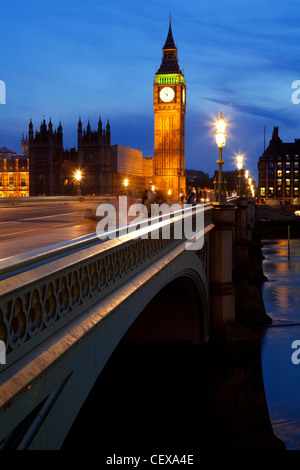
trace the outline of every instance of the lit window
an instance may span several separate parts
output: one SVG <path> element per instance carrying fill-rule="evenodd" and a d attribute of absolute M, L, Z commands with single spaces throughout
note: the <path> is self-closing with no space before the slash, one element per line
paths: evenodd
<path fill-rule="evenodd" d="M 265 188 L 263 187 L 261 188 L 260 189 L 260 194 L 261 196 L 265 196 Z"/>
<path fill-rule="evenodd" d="M 280 177 L 282 177 L 282 170 L 278 170 L 277 172 L 277 176 Z"/>
<path fill-rule="evenodd" d="M 286 185 L 289 186 L 290 186 L 290 179 L 286 179 Z"/>
<path fill-rule="evenodd" d="M 277 179 L 277 184 L 279 187 L 282 183 L 282 179 Z"/>

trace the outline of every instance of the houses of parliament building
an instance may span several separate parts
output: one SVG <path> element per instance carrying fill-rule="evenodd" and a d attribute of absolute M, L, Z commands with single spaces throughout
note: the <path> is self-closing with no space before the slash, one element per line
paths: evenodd
<path fill-rule="evenodd" d="M 85 129 L 79 117 L 77 132 L 77 148 L 63 149 L 63 130 L 61 122 L 55 130 L 51 121 L 47 124 L 45 120 L 42 121 L 39 130 L 34 130 L 33 124 L 30 119 L 28 134 L 21 141 L 21 157 L 6 148 L 7 161 L 26 159 L 27 165 L 26 169 L 27 193 L 23 192 L 22 196 L 73 196 L 78 194 L 78 182 L 75 176 L 79 170 L 81 176 L 80 185 L 80 194 L 88 196 L 107 196 L 121 194 L 126 188 L 126 193 L 137 194 L 153 183 L 153 158 L 143 158 L 142 151 L 120 145 L 111 145 L 111 134 L 109 121 L 104 127 L 100 117 L 95 131 L 92 129 L 89 121 Z M 17 175 L 15 165 L 11 165 L 9 176 L 11 184 L 9 194 L 5 187 L 0 188 L 0 197 L 15 196 L 21 196 L 16 189 Z M 9 168 L 0 163 L 0 174 Z M 0 162 L 6 152 L 0 150 Z M 125 189 L 124 183 L 127 179 L 128 185 Z"/>
<path fill-rule="evenodd" d="M 154 158 L 144 158 L 141 151 L 120 145 L 112 145 L 110 123 L 103 125 L 100 117 L 95 130 L 91 128 L 90 121 L 84 128 L 80 118 L 77 129 L 77 148 L 63 149 L 63 130 L 61 122 L 55 130 L 50 119 L 47 124 L 45 119 L 41 122 L 39 130 L 35 130 L 31 119 L 26 137 L 22 136 L 20 156 L 6 148 L 0 149 L 0 197 L 17 196 L 71 196 L 77 194 L 78 182 L 74 176 L 80 170 L 80 194 L 105 196 L 122 194 L 126 188 L 126 194 L 138 195 L 147 188 L 154 188 L 164 196 L 178 201 L 180 191 L 186 191 L 185 163 L 185 132 L 186 82 L 178 64 L 177 49 L 173 37 L 170 19 L 167 37 L 163 50 L 161 66 L 156 73 L 153 84 L 154 130 Z M 19 163 L 23 161 L 22 172 Z"/>

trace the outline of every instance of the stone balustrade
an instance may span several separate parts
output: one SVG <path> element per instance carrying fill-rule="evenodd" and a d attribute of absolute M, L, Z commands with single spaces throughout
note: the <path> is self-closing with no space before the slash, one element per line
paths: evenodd
<path fill-rule="evenodd" d="M 16 260 L 0 268 L 0 340 L 5 341 L 7 357 L 6 365 L 1 365 L 1 371 L 9 366 L 81 314 L 99 302 L 105 297 L 173 248 L 184 242 L 185 238 L 176 238 L 174 232 L 175 222 L 182 224 L 189 218 L 194 218 L 194 213 L 180 211 L 168 219 L 159 218 L 156 225 L 151 225 L 146 222 L 145 226 L 134 232 L 121 235 L 117 231 L 115 239 L 100 241 L 97 236 L 87 237 L 83 240 L 37 252 L 32 257 L 28 256 L 16 257 Z M 212 209 L 210 205 L 205 206 L 205 226 L 209 227 L 212 222 Z M 170 224 L 170 235 L 167 239 L 160 235 L 165 224 Z M 159 236 L 155 238 L 151 237 L 153 230 L 159 231 Z M 142 232 L 144 237 L 139 237 Z"/>

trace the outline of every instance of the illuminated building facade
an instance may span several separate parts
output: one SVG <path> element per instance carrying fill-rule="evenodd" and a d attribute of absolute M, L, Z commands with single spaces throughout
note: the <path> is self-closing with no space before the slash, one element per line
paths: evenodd
<path fill-rule="evenodd" d="M 0 149 L 0 197 L 29 197 L 29 158 L 25 155 L 19 155 L 5 147 Z"/>
<path fill-rule="evenodd" d="M 172 199 L 178 200 L 180 191 L 186 192 L 185 161 L 185 123 L 186 101 L 186 85 L 184 77 L 179 67 L 177 55 L 177 49 L 173 37 L 170 20 L 168 35 L 163 50 L 163 54 L 161 66 L 156 73 L 153 86 L 154 90 L 154 95 L 153 99 L 154 105 L 154 183 L 156 188 L 161 191 L 165 197 L 169 194 Z"/>
<path fill-rule="evenodd" d="M 288 205 L 299 204 L 299 167 L 300 145 L 300 139 L 295 139 L 294 143 L 283 143 L 278 134 L 278 128 L 276 125 L 273 129 L 272 138 L 267 148 L 259 159 L 258 166 L 258 196 L 270 205 Z"/>
<path fill-rule="evenodd" d="M 144 158 L 142 151 L 117 144 L 111 146 L 111 159 L 112 181 L 112 194 L 116 195 L 119 194 L 126 194 L 139 197 L 141 193 L 145 189 L 150 189 L 153 185 L 153 158 Z"/>

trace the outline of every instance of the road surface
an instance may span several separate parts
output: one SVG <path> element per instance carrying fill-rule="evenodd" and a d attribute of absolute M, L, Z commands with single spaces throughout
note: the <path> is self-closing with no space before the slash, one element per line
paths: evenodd
<path fill-rule="evenodd" d="M 90 211 L 95 212 L 98 204 L 94 202 L 70 202 L 66 203 L 38 203 L 34 204 L 0 207 L 0 259 L 6 258 L 48 246 L 54 244 L 73 239 L 95 232 L 97 222 L 88 218 Z"/>

